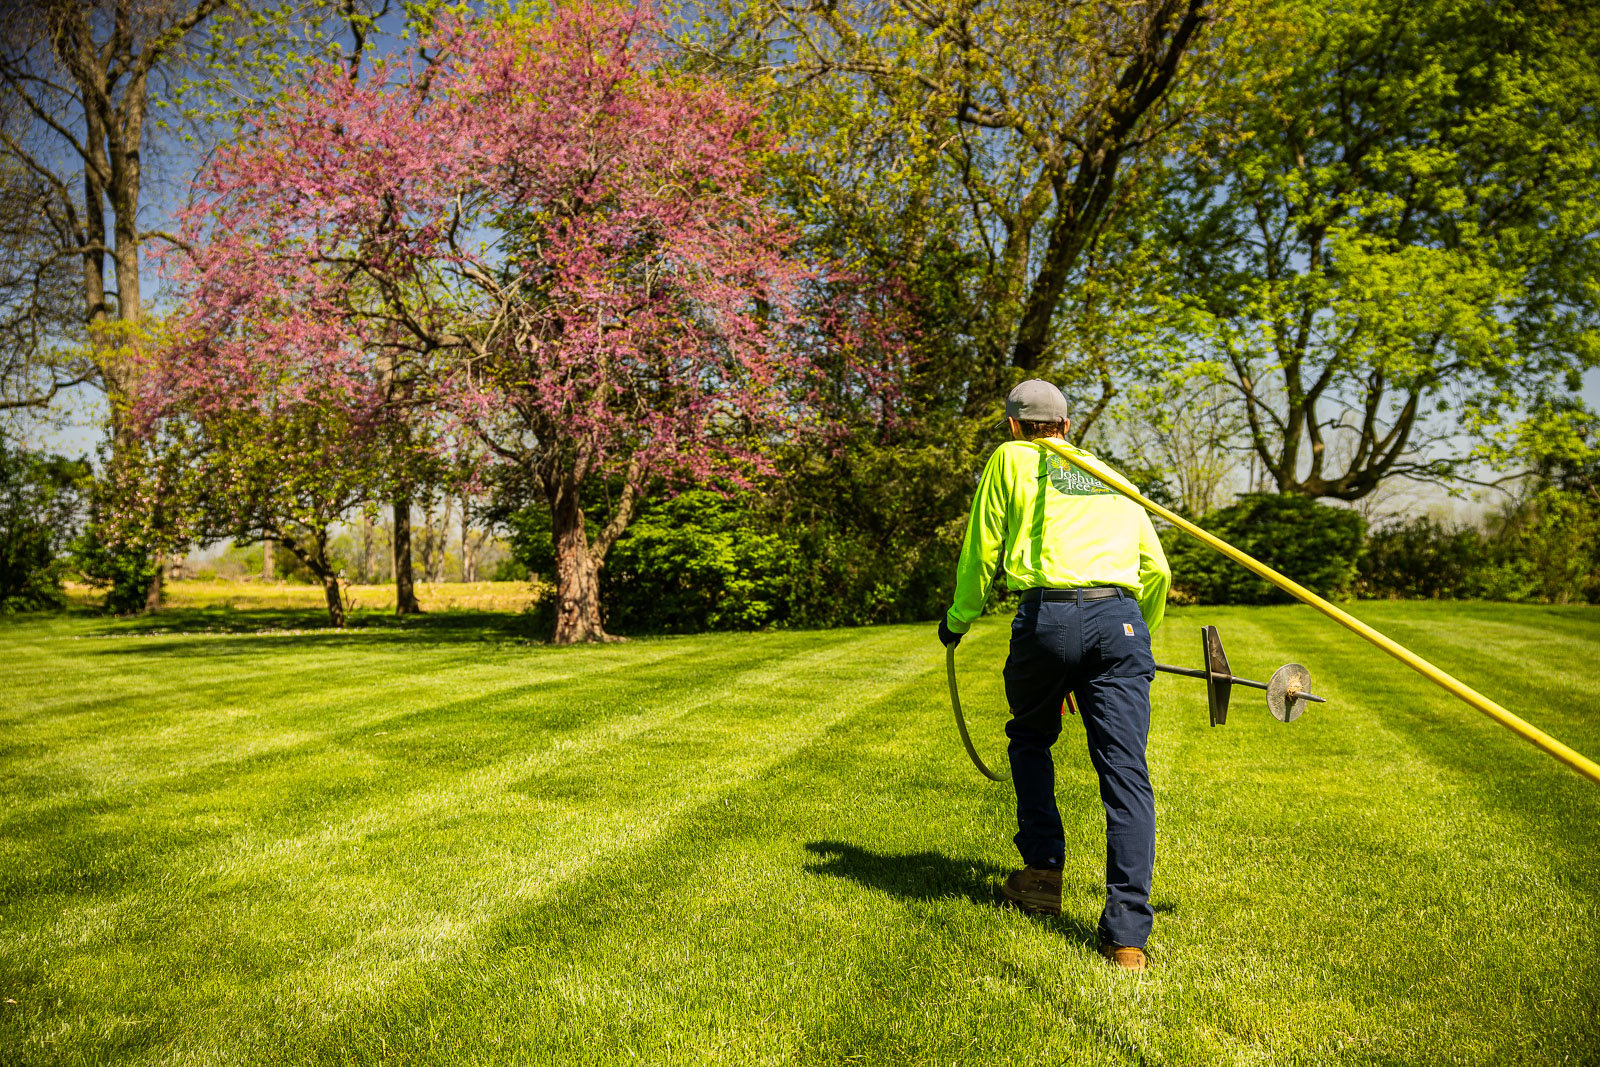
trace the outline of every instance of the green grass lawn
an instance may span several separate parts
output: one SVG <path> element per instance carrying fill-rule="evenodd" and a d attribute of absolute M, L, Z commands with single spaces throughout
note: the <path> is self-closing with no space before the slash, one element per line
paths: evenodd
<path fill-rule="evenodd" d="M 1160 659 L 1193 666 L 1201 622 L 1219 624 L 1236 672 L 1264 679 L 1283 660 L 1304 661 L 1328 700 L 1290 726 L 1271 720 L 1259 693 L 1238 690 L 1227 727 L 1210 729 L 1198 683 L 1159 679 L 1151 753 L 1160 817 L 1151 972 L 1118 975 L 1094 955 L 1104 826 L 1079 727 L 1069 722 L 1058 761 L 1069 839 L 1064 916 L 1041 920 L 996 907 L 996 883 L 1016 862 L 1009 789 L 981 780 L 960 750 L 945 699 L 942 656 L 930 626 L 643 640 L 563 650 L 525 643 L 518 616 L 458 613 L 329 633 L 314 612 L 189 611 L 124 622 L 77 616 L 0 623 L 0 1064 L 150 1063 L 1108 1063 L 1593 1063 L 1600 1060 L 1600 789 L 1305 608 L 1174 610 L 1157 640 Z M 1356 613 L 1581 751 L 1600 757 L 1600 610 L 1499 605 L 1359 604 Z M 1003 621 L 985 619 L 961 649 L 964 695 L 982 753 L 1001 761 Z"/>

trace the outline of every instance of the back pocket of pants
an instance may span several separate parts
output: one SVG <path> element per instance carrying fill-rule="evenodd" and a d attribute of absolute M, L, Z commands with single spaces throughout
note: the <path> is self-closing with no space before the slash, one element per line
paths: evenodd
<path fill-rule="evenodd" d="M 1154 661 L 1149 631 L 1134 602 L 1130 600 L 1120 600 L 1119 604 L 1130 605 L 1130 610 L 1108 614 L 1101 629 L 1101 654 L 1107 673 L 1119 676 L 1154 676 Z"/>

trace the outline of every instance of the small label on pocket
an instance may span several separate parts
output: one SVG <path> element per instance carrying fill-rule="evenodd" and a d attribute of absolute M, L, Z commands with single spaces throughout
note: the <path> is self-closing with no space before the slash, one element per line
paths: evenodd
<path fill-rule="evenodd" d="M 1127 623 L 1123 624 L 1124 631 L 1127 636 L 1134 636 L 1134 630 L 1131 624 Z"/>

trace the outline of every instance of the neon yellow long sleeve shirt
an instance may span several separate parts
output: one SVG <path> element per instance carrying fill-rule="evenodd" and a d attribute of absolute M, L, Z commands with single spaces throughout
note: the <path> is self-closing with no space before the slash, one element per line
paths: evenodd
<path fill-rule="evenodd" d="M 979 616 L 998 568 L 1003 566 L 1009 589 L 1121 586 L 1134 594 L 1147 627 L 1153 632 L 1162 621 L 1171 572 L 1148 515 L 1141 507 L 1109 488 L 1110 481 L 1132 487 L 1126 479 L 1086 451 L 1065 445 L 1101 476 L 1092 478 L 1038 444 L 1013 440 L 998 447 L 985 466 L 976 491 L 957 568 L 955 599 L 946 616 L 950 631 L 964 634 Z"/>

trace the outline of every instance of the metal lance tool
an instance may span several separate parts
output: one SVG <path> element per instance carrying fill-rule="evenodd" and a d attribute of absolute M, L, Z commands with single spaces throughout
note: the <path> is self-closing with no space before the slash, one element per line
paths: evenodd
<path fill-rule="evenodd" d="M 1380 632 L 1357 619 L 1311 591 L 1185 519 L 1141 495 L 1121 478 L 1107 477 L 1052 440 L 1043 437 L 1034 442 L 1198 540 L 1309 605 L 1409 667 L 1595 783 L 1600 784 L 1600 765 L 1537 728 Z"/>
<path fill-rule="evenodd" d="M 1266 691 L 1269 711 L 1280 722 L 1292 722 L 1300 716 L 1308 702 L 1324 703 L 1326 699 L 1310 693 L 1310 672 L 1298 663 L 1285 664 L 1276 671 L 1269 682 L 1264 683 L 1232 675 L 1216 626 L 1201 627 L 1202 656 L 1206 665 L 1204 669 L 1190 669 L 1161 664 L 1154 665 L 1157 671 L 1203 680 L 1207 683 L 1208 699 L 1211 726 L 1225 725 L 1233 686 L 1244 686 Z"/>

